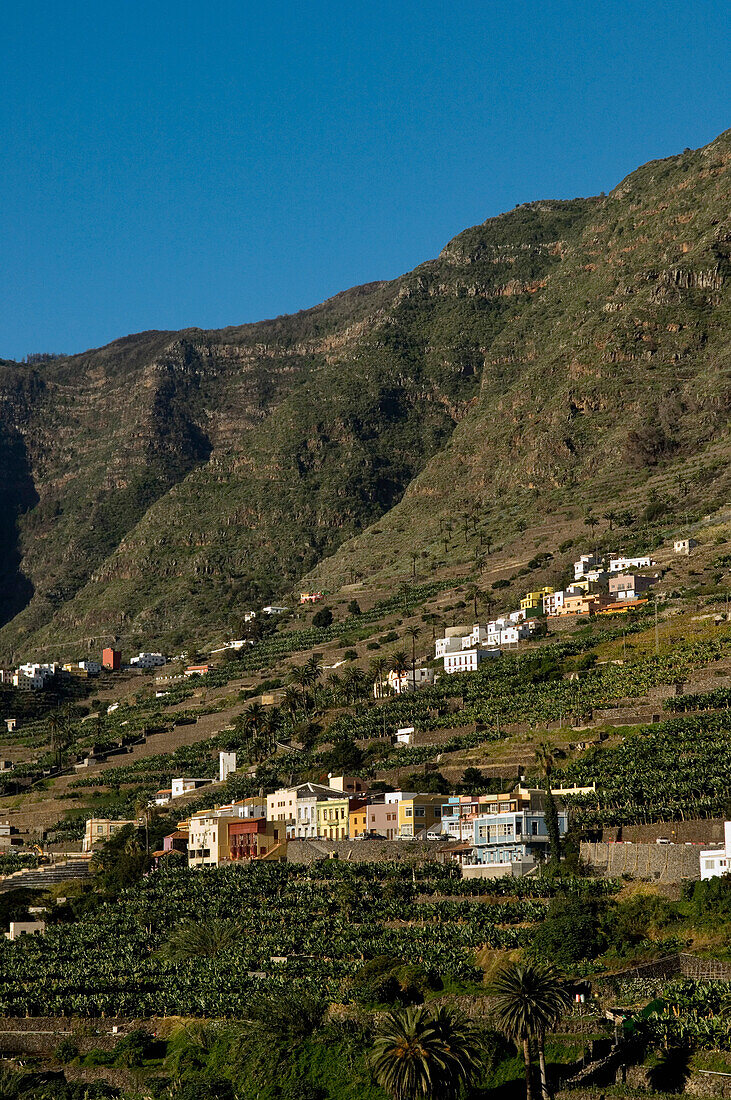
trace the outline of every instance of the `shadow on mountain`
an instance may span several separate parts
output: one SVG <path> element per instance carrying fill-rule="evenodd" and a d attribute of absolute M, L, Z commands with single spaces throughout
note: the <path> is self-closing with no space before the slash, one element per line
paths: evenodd
<path fill-rule="evenodd" d="M 33 583 L 22 573 L 19 541 L 18 520 L 21 515 L 37 504 L 39 499 L 31 472 L 24 440 L 20 433 L 5 426 L 0 426 L 0 626 L 4 625 L 27 606 L 34 593 Z"/>

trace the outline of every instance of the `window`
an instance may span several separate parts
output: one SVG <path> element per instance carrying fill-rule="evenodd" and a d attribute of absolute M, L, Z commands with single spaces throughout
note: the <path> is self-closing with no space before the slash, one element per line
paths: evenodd
<path fill-rule="evenodd" d="M 538 835 L 538 821 L 531 821 L 531 833 L 534 837 Z"/>
<path fill-rule="evenodd" d="M 415 816 L 421 818 L 425 817 L 425 807 L 415 807 Z"/>
<path fill-rule="evenodd" d="M 406 818 L 410 818 L 413 816 L 412 812 L 412 808 L 405 808 L 405 816 Z"/>

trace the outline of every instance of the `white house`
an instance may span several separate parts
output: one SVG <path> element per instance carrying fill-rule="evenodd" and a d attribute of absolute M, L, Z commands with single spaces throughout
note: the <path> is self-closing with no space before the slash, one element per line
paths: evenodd
<path fill-rule="evenodd" d="M 435 640 L 435 659 L 441 659 L 448 652 L 456 652 L 462 649 L 462 639 L 470 635 L 470 629 L 464 625 L 460 626 L 454 626 L 445 628 L 444 636 Z"/>
<path fill-rule="evenodd" d="M 412 726 L 408 727 L 399 728 L 396 733 L 395 738 L 396 743 L 409 746 L 414 743 L 413 742 L 415 731 L 415 727 Z"/>
<path fill-rule="evenodd" d="M 249 610 L 244 613 L 244 622 L 248 623 L 256 619 L 257 613 L 253 610 Z"/>
<path fill-rule="evenodd" d="M 444 654 L 444 668 L 445 674 L 451 674 L 475 671 L 482 662 L 490 658 L 499 657 L 501 654 L 500 650 L 479 648 L 472 649 Z"/>
<path fill-rule="evenodd" d="M 594 554 L 583 554 L 574 564 L 575 580 L 583 579 L 587 575 L 587 571 L 594 569 L 601 566 L 601 558 Z"/>
<path fill-rule="evenodd" d="M 44 687 L 46 680 L 44 676 L 39 673 L 29 672 L 19 669 L 12 675 L 12 684 L 17 688 L 21 690 L 38 690 Z"/>
<path fill-rule="evenodd" d="M 274 615 L 284 613 L 289 609 L 285 606 L 269 605 L 262 608 L 262 613 L 269 615 Z"/>
<path fill-rule="evenodd" d="M 171 798 L 173 799 L 196 790 L 201 787 L 208 785 L 215 781 L 211 778 L 188 778 L 181 777 L 172 779 L 171 792 Z"/>
<path fill-rule="evenodd" d="M 700 878 L 704 880 L 731 873 L 731 820 L 724 823 L 724 848 L 714 850 L 704 850 L 700 852 Z"/>
<path fill-rule="evenodd" d="M 393 670 L 389 672 L 386 680 L 380 686 L 381 692 L 384 688 L 388 692 L 398 695 L 417 690 L 434 682 L 434 672 L 431 668 L 421 667 L 411 670 L 398 671 Z M 374 695 L 380 698 L 379 685 L 374 685 Z"/>
<path fill-rule="evenodd" d="M 557 614 L 563 606 L 566 593 L 561 590 L 543 596 L 543 607 L 544 613 L 548 616 Z"/>
<path fill-rule="evenodd" d="M 138 656 L 130 659 L 130 665 L 141 668 L 148 669 L 160 667 L 166 663 L 166 657 L 160 653 L 150 653 L 140 652 Z"/>
<path fill-rule="evenodd" d="M 236 752 L 231 752 L 219 751 L 219 781 L 224 782 L 229 774 L 236 771 Z"/>
<path fill-rule="evenodd" d="M 609 573 L 623 572 L 634 569 L 648 568 L 652 566 L 653 562 L 649 554 L 632 558 L 624 557 L 610 558 L 609 567 Z"/>
<path fill-rule="evenodd" d="M 4 934 L 7 939 L 14 941 L 18 939 L 23 935 L 41 934 L 45 933 L 46 925 L 44 921 L 36 920 L 28 921 L 13 921 L 9 922 L 9 931 Z"/>
<path fill-rule="evenodd" d="M 675 540 L 673 546 L 674 552 L 677 554 L 689 555 L 692 549 L 696 547 L 698 544 L 696 540 L 690 537 L 688 538 Z"/>

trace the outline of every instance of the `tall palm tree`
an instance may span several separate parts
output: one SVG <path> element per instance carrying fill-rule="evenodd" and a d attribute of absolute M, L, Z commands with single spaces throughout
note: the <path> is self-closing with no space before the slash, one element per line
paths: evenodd
<path fill-rule="evenodd" d="M 283 700 L 283 706 L 289 713 L 293 719 L 300 708 L 301 701 L 300 696 L 295 687 L 291 685 L 285 689 Z"/>
<path fill-rule="evenodd" d="M 401 650 L 393 653 L 390 658 L 390 669 L 401 675 L 407 671 L 408 671 L 409 665 L 408 657 L 406 651 Z"/>
<path fill-rule="evenodd" d="M 481 1047 L 479 1034 L 464 1017 L 448 1009 L 441 1009 L 433 1017 L 425 1007 L 412 1007 L 389 1013 L 384 1019 L 375 1038 L 372 1065 L 377 1082 L 396 1100 L 417 1100 L 421 1098 L 438 1097 L 442 1100 L 455 1100 L 461 1088 L 475 1078 L 481 1064 Z"/>
<path fill-rule="evenodd" d="M 299 666 L 296 666 L 290 670 L 290 679 L 292 684 L 300 687 L 303 709 L 306 709 L 307 688 L 309 687 L 312 681 L 312 673 L 307 664 Z"/>
<path fill-rule="evenodd" d="M 556 1026 L 569 1003 L 569 995 L 558 971 L 552 966 L 511 964 L 502 969 L 493 980 L 491 991 L 494 997 L 494 1012 L 497 1026 L 522 1049 L 525 1064 L 526 1098 L 532 1100 L 532 1074 L 531 1041 L 536 1040 L 538 1047 L 542 1098 L 549 1100 L 545 1066 L 544 1041 L 546 1032 Z"/>
<path fill-rule="evenodd" d="M 370 669 L 376 691 L 376 698 L 382 698 L 383 692 L 383 681 L 385 673 L 388 671 L 389 663 L 385 656 L 380 655 L 371 661 L 370 665 Z"/>
<path fill-rule="evenodd" d="M 414 675 L 414 686 L 416 686 L 416 679 L 415 675 L 416 663 L 416 658 L 415 649 L 416 639 L 421 635 L 421 630 L 416 625 L 412 625 L 406 628 L 406 634 L 411 638 L 412 646 L 412 656 L 411 665 Z"/>
<path fill-rule="evenodd" d="M 62 764 L 65 750 L 68 746 L 69 742 L 69 734 L 66 717 L 57 711 L 51 713 L 48 719 L 48 724 L 51 735 L 51 749 L 56 766 L 60 768 Z"/>
<path fill-rule="evenodd" d="M 542 741 L 536 746 L 535 755 L 536 760 L 543 773 L 546 796 L 546 809 L 545 820 L 549 839 L 551 863 L 557 866 L 561 858 L 561 846 L 557 810 L 551 787 L 550 777 L 559 757 L 564 755 L 561 749 L 556 748 L 546 741 Z"/>
<path fill-rule="evenodd" d="M 282 717 L 281 712 L 278 707 L 273 707 L 265 712 L 262 721 L 262 729 L 266 739 L 269 753 L 273 752 L 276 744 L 277 736 L 281 729 L 282 725 Z"/>

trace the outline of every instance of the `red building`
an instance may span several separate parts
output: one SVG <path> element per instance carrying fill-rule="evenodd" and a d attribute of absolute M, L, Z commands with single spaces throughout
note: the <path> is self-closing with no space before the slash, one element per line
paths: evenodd
<path fill-rule="evenodd" d="M 264 818 L 257 818 L 231 822 L 228 829 L 229 847 L 229 859 L 234 860 L 257 859 L 267 854 L 283 840 L 285 835 L 284 823 L 274 822 L 269 822 Z"/>
<path fill-rule="evenodd" d="M 102 658 L 102 666 L 106 669 L 112 671 L 118 671 L 121 667 L 121 652 L 109 647 L 103 649 Z"/>

